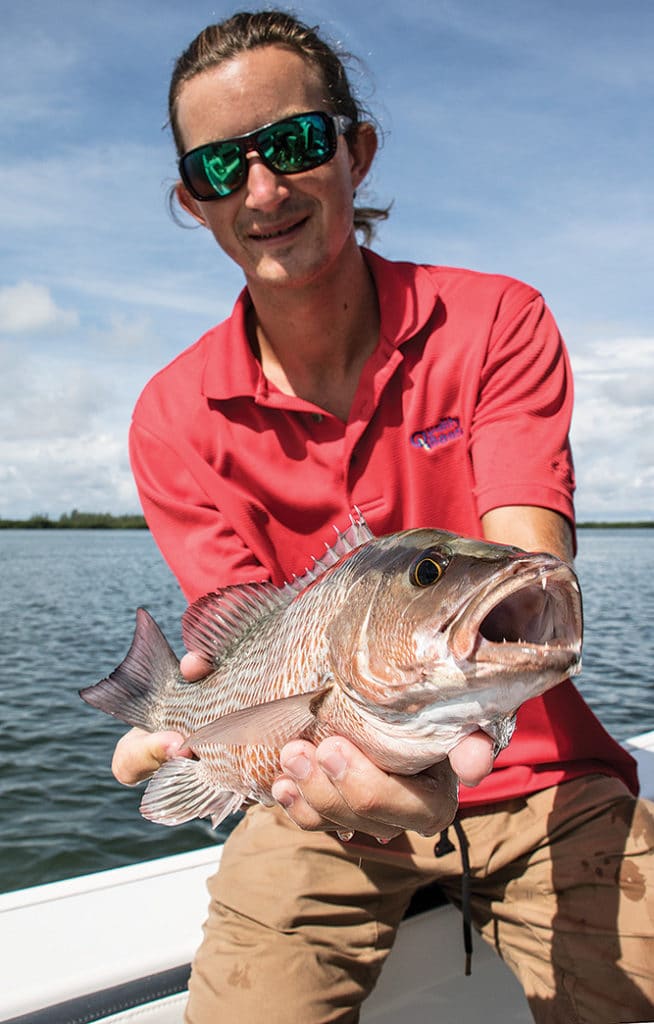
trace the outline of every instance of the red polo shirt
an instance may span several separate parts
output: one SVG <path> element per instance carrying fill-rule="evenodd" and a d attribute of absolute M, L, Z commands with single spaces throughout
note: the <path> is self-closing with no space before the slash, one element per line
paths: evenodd
<path fill-rule="evenodd" d="M 347 424 L 307 401 L 281 393 L 264 376 L 247 340 L 246 317 L 250 302 L 247 289 L 240 295 L 230 318 L 210 331 L 151 380 L 136 405 L 130 439 L 132 464 L 145 515 L 158 545 L 189 601 L 219 586 L 268 578 L 278 584 L 303 570 L 333 537 L 333 525 L 344 529 L 353 506 L 360 508 L 376 536 L 416 526 L 432 526 L 480 537 L 480 517 L 495 506 L 534 505 L 556 510 L 573 522 L 573 469 L 567 437 L 572 405 L 572 384 L 568 360 L 558 329 L 540 294 L 514 279 L 463 270 L 389 262 L 365 252 L 380 300 L 380 342 L 364 367 Z M 635 762 L 611 740 L 569 681 L 521 708 L 515 735 L 490 777 L 474 790 L 461 790 L 462 803 L 477 804 L 519 795 L 592 770 L 621 775 L 635 789 Z"/>

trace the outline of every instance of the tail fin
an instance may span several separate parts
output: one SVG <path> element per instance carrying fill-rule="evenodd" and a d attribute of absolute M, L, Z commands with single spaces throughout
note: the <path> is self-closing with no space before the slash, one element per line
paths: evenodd
<path fill-rule="evenodd" d="M 167 694 L 183 683 L 178 660 L 155 621 L 144 608 L 138 608 L 136 615 L 136 627 L 131 646 L 123 662 L 105 679 L 94 685 L 79 691 L 81 698 L 87 703 L 129 724 L 151 731 L 166 727 L 162 717 L 162 704 Z"/>

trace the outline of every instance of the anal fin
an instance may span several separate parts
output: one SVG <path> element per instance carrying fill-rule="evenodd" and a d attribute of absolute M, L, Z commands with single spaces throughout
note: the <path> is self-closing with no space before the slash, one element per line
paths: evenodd
<path fill-rule="evenodd" d="M 166 825 L 177 825 L 194 819 L 211 816 L 214 828 L 227 817 L 239 809 L 244 801 L 244 797 L 231 791 L 217 789 L 203 762 L 186 758 L 176 758 L 165 763 L 156 773 L 147 786 L 140 807 L 141 813 L 147 820 Z"/>

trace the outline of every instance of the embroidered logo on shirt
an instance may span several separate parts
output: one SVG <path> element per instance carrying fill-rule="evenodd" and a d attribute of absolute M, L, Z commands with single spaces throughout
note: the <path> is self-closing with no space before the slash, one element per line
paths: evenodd
<path fill-rule="evenodd" d="M 412 446 L 428 450 L 444 445 L 464 435 L 458 417 L 446 417 L 433 426 L 414 432 L 410 439 Z"/>

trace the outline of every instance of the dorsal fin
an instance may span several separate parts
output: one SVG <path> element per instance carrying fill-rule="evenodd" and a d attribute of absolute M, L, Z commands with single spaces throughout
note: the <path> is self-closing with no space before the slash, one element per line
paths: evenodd
<path fill-rule="evenodd" d="M 314 558 L 313 565 L 305 570 L 302 576 L 296 577 L 286 583 L 283 589 L 295 597 L 310 584 L 316 581 L 325 571 L 333 566 L 345 556 L 351 553 L 364 543 L 374 539 L 374 535 L 368 526 L 362 513 L 355 507 L 350 517 L 350 524 L 343 533 L 335 526 L 336 539 L 331 547 L 325 543 L 325 553 L 318 558 Z"/>
<path fill-rule="evenodd" d="M 301 577 L 295 577 L 279 588 L 268 582 L 251 583 L 223 588 L 204 596 L 189 606 L 182 618 L 182 634 L 186 649 L 206 655 L 214 666 L 218 666 L 228 649 L 243 637 L 260 619 L 289 604 L 310 584 L 314 582 L 326 571 L 361 545 L 374 538 L 360 510 L 355 508 L 350 517 L 350 524 L 343 533 L 334 527 L 336 538 L 332 546 L 325 544 L 325 553 L 319 558 L 314 558 L 313 564 Z"/>
<path fill-rule="evenodd" d="M 291 598 L 282 590 L 267 582 L 229 586 L 203 596 L 188 607 L 182 618 L 182 636 L 187 650 L 204 654 L 217 667 L 228 649 L 239 640 L 263 617 L 275 610 L 288 604 Z"/>

